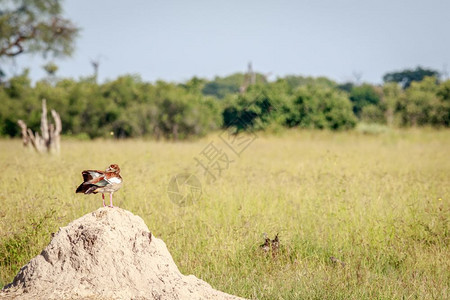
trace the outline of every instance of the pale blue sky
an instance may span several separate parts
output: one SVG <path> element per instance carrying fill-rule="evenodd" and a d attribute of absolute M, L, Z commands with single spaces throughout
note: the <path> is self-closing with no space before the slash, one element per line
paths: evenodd
<path fill-rule="evenodd" d="M 354 80 L 354 73 L 362 74 L 362 81 L 380 83 L 382 75 L 389 71 L 415 67 L 419 65 L 442 71 L 445 65 L 450 69 L 450 0 L 407 1 L 385 0 L 371 1 L 357 0 L 275 1 L 203 1 L 73 0 L 65 0 L 63 4 L 66 16 L 82 29 L 73 58 L 55 61 L 60 67 L 59 76 L 78 78 L 92 74 L 91 59 L 100 59 L 99 80 L 103 81 L 125 74 L 139 74 L 146 82 L 161 79 L 171 81 L 184 81 L 194 76 L 212 78 L 246 70 L 247 63 L 251 61 L 255 70 L 264 73 L 272 73 L 271 79 L 288 74 L 326 76 L 339 82 Z M 39 58 L 22 57 L 17 59 L 16 66 L 5 70 L 18 72 L 25 66 L 30 66 L 33 80 L 45 76 L 41 66 L 44 62 Z"/>

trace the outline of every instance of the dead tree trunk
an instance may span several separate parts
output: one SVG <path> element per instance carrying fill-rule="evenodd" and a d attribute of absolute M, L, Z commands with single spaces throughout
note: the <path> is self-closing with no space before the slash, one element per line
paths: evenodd
<path fill-rule="evenodd" d="M 31 129 L 27 127 L 26 123 L 22 120 L 18 120 L 18 123 L 21 128 L 23 144 L 26 147 L 32 146 L 36 151 L 41 153 L 43 152 L 56 153 L 60 153 L 60 134 L 62 129 L 62 125 L 61 120 L 59 114 L 55 110 L 51 110 L 51 113 L 54 120 L 55 124 L 49 123 L 47 119 L 47 112 L 46 101 L 44 98 L 42 101 L 42 110 L 40 130 L 41 130 L 41 135 L 37 132 L 33 133 Z"/>
<path fill-rule="evenodd" d="M 244 81 L 240 88 L 240 93 L 245 93 L 245 92 L 250 85 L 254 85 L 256 82 L 256 73 L 253 71 L 252 64 L 250 61 L 248 64 L 248 70 L 246 74 L 244 76 Z"/>

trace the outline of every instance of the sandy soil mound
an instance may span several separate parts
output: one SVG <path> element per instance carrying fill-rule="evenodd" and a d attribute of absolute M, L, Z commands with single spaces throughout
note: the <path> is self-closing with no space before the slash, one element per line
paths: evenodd
<path fill-rule="evenodd" d="M 152 236 L 142 219 L 128 211 L 118 208 L 101 208 L 72 222 L 68 226 L 61 228 L 53 237 L 50 243 L 42 252 L 23 267 L 14 279 L 0 294 L 0 298 L 19 299 L 162 299 L 242 299 L 213 289 L 210 285 L 192 275 L 186 276 L 182 275 L 175 264 L 163 241 Z"/>

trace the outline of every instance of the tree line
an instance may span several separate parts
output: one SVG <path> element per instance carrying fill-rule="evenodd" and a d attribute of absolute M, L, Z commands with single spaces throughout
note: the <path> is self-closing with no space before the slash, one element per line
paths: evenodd
<path fill-rule="evenodd" d="M 359 122 L 376 123 L 399 127 L 410 126 L 425 126 L 450 127 L 450 80 L 440 82 L 435 74 L 426 74 L 409 82 L 400 76 L 386 76 L 384 85 L 358 84 L 339 84 L 325 77 L 286 76 L 270 82 L 261 74 L 254 74 L 252 84 L 244 84 L 249 74 L 238 73 L 225 77 L 218 77 L 208 80 L 195 77 L 183 83 L 174 83 L 159 81 L 152 83 L 143 81 L 139 76 L 128 75 L 100 84 L 92 77 L 77 80 L 71 79 L 58 79 L 53 76 L 32 84 L 27 71 L 0 84 L 0 135 L 14 137 L 21 133 L 16 121 L 23 118 L 33 130 L 39 129 L 41 100 L 46 98 L 48 107 L 56 110 L 61 115 L 63 134 L 84 138 L 94 138 L 114 135 L 118 138 L 137 137 L 147 137 L 171 139 L 184 139 L 194 136 L 201 136 L 220 128 L 232 126 L 238 131 L 289 128 L 305 128 L 339 130 L 351 129 Z"/>

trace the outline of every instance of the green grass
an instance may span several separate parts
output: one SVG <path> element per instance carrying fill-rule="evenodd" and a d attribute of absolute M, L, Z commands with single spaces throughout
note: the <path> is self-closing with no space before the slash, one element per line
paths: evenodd
<path fill-rule="evenodd" d="M 81 170 L 88 168 L 103 168 L 112 163 L 119 163 L 126 184 L 115 196 L 115 204 L 142 217 L 154 235 L 165 240 L 181 272 L 195 275 L 207 281 L 215 288 L 244 297 L 258 299 L 449 299 L 450 278 L 449 220 L 450 216 L 450 130 L 425 130 L 400 131 L 384 130 L 372 136 L 359 132 L 335 133 L 312 131 L 288 132 L 273 136 L 260 135 L 239 157 L 228 154 L 233 161 L 215 182 L 207 182 L 196 169 L 195 157 L 211 142 L 226 151 L 217 134 L 198 141 L 180 143 L 141 141 L 63 141 L 61 156 L 39 155 L 22 148 L 19 140 L 4 140 L 0 141 L 0 274 L 0 285 L 8 284 L 22 265 L 43 249 L 50 239 L 50 234 L 74 219 L 98 208 L 101 204 L 101 196 L 86 196 L 73 193 L 81 178 Z M 203 185 L 203 195 L 193 206 L 179 207 L 169 200 L 166 191 L 171 177 L 182 172 L 196 172 Z M 281 247 L 276 255 L 266 254 L 260 249 L 265 231 L 272 238 L 279 232 Z M 335 257 L 346 264 L 333 263 L 329 257 Z"/>

